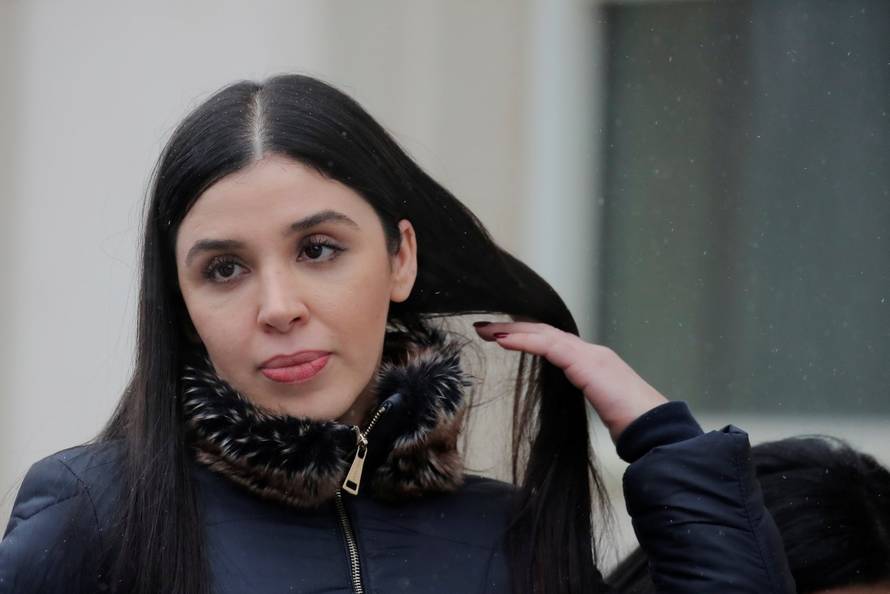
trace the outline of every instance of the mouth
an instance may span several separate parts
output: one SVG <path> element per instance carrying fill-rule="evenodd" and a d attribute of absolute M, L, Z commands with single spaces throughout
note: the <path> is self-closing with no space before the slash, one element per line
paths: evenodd
<path fill-rule="evenodd" d="M 269 360 L 262 365 L 260 369 L 264 376 L 273 381 L 280 383 L 297 383 L 307 381 L 322 371 L 329 359 L 331 353 L 315 351 L 298 353 L 293 355 L 279 356 Z"/>

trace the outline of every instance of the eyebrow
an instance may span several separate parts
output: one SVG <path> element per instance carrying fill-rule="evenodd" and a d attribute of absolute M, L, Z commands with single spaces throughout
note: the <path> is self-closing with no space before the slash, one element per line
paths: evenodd
<path fill-rule="evenodd" d="M 359 225 L 345 214 L 332 210 L 324 210 L 298 220 L 287 227 L 282 235 L 286 237 L 294 233 L 304 231 L 328 222 L 332 222 L 349 226 L 355 229 L 360 229 Z M 239 249 L 244 246 L 242 241 L 228 239 L 203 239 L 196 242 L 190 249 L 186 256 L 185 263 L 187 267 L 197 254 L 208 251 Z"/>

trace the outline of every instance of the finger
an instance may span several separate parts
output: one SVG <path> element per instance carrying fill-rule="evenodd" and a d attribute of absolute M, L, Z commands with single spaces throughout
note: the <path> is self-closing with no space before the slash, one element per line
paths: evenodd
<path fill-rule="evenodd" d="M 556 337 L 539 333 L 528 333 L 518 332 L 495 338 L 500 346 L 508 350 L 521 351 L 543 357 L 552 364 L 562 369 L 566 369 L 579 360 L 579 350 L 572 337 L 577 338 L 570 334 L 566 333 Z"/>
<path fill-rule="evenodd" d="M 490 341 L 494 340 L 494 334 L 503 332 L 514 333 L 518 333 L 541 334 L 555 338 L 564 332 L 548 324 L 532 322 L 491 322 L 484 325 L 479 325 L 473 324 L 475 329 L 482 339 Z"/>

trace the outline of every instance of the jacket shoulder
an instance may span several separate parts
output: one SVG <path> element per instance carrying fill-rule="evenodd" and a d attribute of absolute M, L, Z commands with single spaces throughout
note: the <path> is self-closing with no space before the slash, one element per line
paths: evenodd
<path fill-rule="evenodd" d="M 117 447 L 110 443 L 74 447 L 55 453 L 34 463 L 27 473 L 19 490 L 5 534 L 0 544 L 0 593 L 90 591 L 97 571 L 95 552 L 100 549 L 103 524 L 108 521 L 107 508 L 110 504 L 110 494 L 116 482 L 110 469 L 115 467 Z"/>
<path fill-rule="evenodd" d="M 55 506 L 60 505 L 73 498 L 84 497 L 91 500 L 93 504 L 104 501 L 104 495 L 115 482 L 114 475 L 118 467 L 119 446 L 113 443 L 100 443 L 73 447 L 52 454 L 34 463 L 25 476 L 16 499 L 7 532 L 13 530 L 17 523 L 28 519 Z"/>
<path fill-rule="evenodd" d="M 424 497 L 416 501 L 400 506 L 399 521 L 408 520 L 414 530 L 427 533 L 432 538 L 443 538 L 456 542 L 462 542 L 487 548 L 499 547 L 508 526 L 514 487 L 505 482 L 473 475 L 465 475 L 462 485 L 454 492 Z"/>
<path fill-rule="evenodd" d="M 484 500 L 509 500 L 515 495 L 517 488 L 512 484 L 496 479 L 470 474 L 464 475 L 464 482 L 461 488 L 458 492 L 463 496 L 478 497 Z"/>
<path fill-rule="evenodd" d="M 466 509 L 474 515 L 482 514 L 502 519 L 510 511 L 512 503 L 517 493 L 517 488 L 512 484 L 502 481 L 476 475 L 465 475 L 463 484 L 456 494 L 456 504 Z"/>
<path fill-rule="evenodd" d="M 440 540 L 477 546 L 487 549 L 500 546 L 508 525 L 514 487 L 504 482 L 472 475 L 466 475 L 460 487 L 453 492 L 432 494 L 399 502 L 381 502 L 368 497 L 355 498 L 354 502 L 360 509 L 360 518 L 368 519 L 388 525 L 394 534 L 409 534 L 422 535 L 427 541 Z"/>

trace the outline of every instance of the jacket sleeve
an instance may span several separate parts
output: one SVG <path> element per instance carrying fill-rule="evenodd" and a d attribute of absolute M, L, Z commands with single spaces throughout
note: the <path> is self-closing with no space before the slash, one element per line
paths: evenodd
<path fill-rule="evenodd" d="M 792 594 L 796 591 L 776 525 L 765 507 L 750 457 L 750 445 L 746 433 L 732 426 L 704 434 L 683 402 L 671 402 L 660 406 L 634 421 L 617 440 L 618 454 L 630 464 L 624 475 L 624 490 L 627 507 L 639 542 L 648 557 L 651 576 L 658 594 Z"/>
<path fill-rule="evenodd" d="M 96 592 L 97 588 L 94 553 L 98 550 L 98 526 L 93 505 L 85 486 L 63 461 L 53 456 L 35 463 L 27 474 L 18 493 L 5 534 L 0 542 L 0 594 Z"/>

